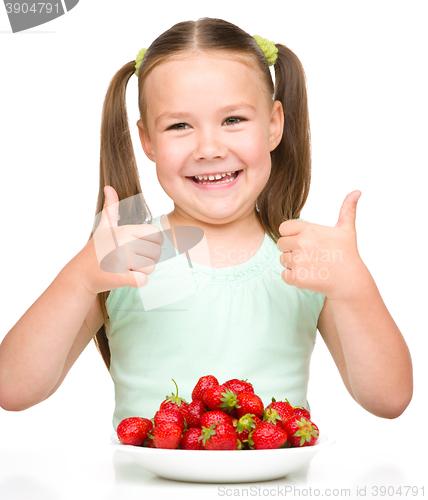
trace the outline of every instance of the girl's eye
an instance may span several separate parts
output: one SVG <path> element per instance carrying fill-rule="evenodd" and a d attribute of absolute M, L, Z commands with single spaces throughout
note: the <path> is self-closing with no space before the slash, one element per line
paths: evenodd
<path fill-rule="evenodd" d="M 225 120 L 225 124 L 226 123 L 229 125 L 233 125 L 238 123 L 242 121 L 245 121 L 245 119 L 238 117 L 230 117 Z M 227 123 L 228 122 L 230 123 Z"/>
<path fill-rule="evenodd" d="M 169 127 L 168 130 L 172 129 L 179 130 L 184 130 L 187 125 L 187 127 L 189 126 L 185 123 L 178 123 Z"/>
<path fill-rule="evenodd" d="M 240 117 L 230 117 L 226 119 L 224 123 L 228 125 L 232 125 L 237 124 L 243 121 L 245 121 L 245 119 Z M 184 130 L 190 127 L 187 123 L 178 123 L 170 126 L 167 130 Z"/>

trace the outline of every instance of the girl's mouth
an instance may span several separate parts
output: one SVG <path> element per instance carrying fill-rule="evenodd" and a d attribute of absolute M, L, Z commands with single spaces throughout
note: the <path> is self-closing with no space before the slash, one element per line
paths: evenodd
<path fill-rule="evenodd" d="M 190 180 L 197 185 L 206 187 L 211 186 L 223 186 L 225 187 L 233 183 L 242 171 L 243 170 L 239 170 L 234 172 L 226 172 L 222 174 L 201 176 L 186 177 Z"/>

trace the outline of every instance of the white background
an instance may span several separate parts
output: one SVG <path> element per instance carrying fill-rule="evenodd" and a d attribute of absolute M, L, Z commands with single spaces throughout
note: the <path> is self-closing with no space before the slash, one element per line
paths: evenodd
<path fill-rule="evenodd" d="M 132 0 L 82 0 L 68 15 L 26 32 L 12 34 L 5 11 L 0 5 L 0 43 L 2 76 L 0 80 L 0 190 L 2 282 L 0 340 L 48 286 L 70 259 L 85 245 L 91 230 L 98 190 L 101 111 L 105 93 L 113 74 L 158 36 L 179 21 L 209 17 L 222 17 L 249 32 L 289 46 L 301 59 L 307 75 L 312 138 L 313 172 L 311 191 L 301 217 L 318 224 L 335 225 L 344 196 L 356 189 L 362 190 L 357 212 L 358 245 L 361 257 L 370 270 L 388 308 L 407 341 L 413 358 L 415 386 L 414 399 L 404 414 L 395 420 L 378 419 L 358 406 L 348 394 L 322 340 L 319 336 L 312 360 L 309 394 L 314 420 L 324 432 L 346 446 L 347 440 L 359 446 L 362 471 L 368 456 L 378 456 L 378 472 L 389 479 L 415 480 L 411 471 L 418 470 L 418 445 L 425 442 L 427 322 L 426 262 L 427 98 L 427 37 L 423 1 L 321 1 L 272 0 L 268 2 L 227 1 L 147 2 Z M 104 443 L 112 433 L 113 389 L 110 377 L 92 342 L 75 364 L 60 389 L 48 401 L 20 413 L 0 410 L 0 447 L 7 450 L 35 447 L 55 450 L 65 441 L 73 449 L 85 442 Z M 144 195 L 154 216 L 171 211 L 173 202 L 164 194 L 156 178 L 155 167 L 143 154 L 137 137 L 137 79 L 132 76 L 127 93 L 129 117 Z M 407 465 L 397 471 L 394 456 L 405 457 Z M 344 468 L 349 457 L 343 455 Z M 326 474 L 334 473 L 325 465 Z"/>

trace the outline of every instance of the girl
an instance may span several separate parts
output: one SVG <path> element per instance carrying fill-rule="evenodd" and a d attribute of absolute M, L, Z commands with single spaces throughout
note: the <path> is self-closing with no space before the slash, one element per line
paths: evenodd
<path fill-rule="evenodd" d="M 335 228 L 312 224 L 299 218 L 308 195 L 310 180 L 310 138 L 304 71 L 298 58 L 288 48 L 248 34 L 224 20 L 206 18 L 176 24 L 115 74 L 107 92 L 102 117 L 100 186 L 96 220 L 88 243 L 60 272 L 55 280 L 8 333 L 0 347 L 0 405 L 7 410 L 22 410 L 43 401 L 55 392 L 82 351 L 93 337 L 115 383 L 116 404 L 113 423 L 130 416 L 153 416 L 172 377 L 179 382 L 182 395 L 189 394 L 198 378 L 211 372 L 221 382 L 231 378 L 248 378 L 264 401 L 287 397 L 293 405 L 306 405 L 309 366 L 317 329 L 325 340 L 349 393 L 363 408 L 380 417 L 395 418 L 405 410 L 412 396 L 412 367 L 409 351 L 357 249 L 355 225 L 356 206 L 360 192 L 354 191 L 345 198 Z M 126 83 L 135 72 L 138 77 L 139 132 L 142 146 L 149 159 L 155 162 L 160 184 L 174 202 L 174 211 L 153 219 L 143 197 L 129 133 L 125 102 Z M 268 65 L 275 67 L 275 86 Z"/>

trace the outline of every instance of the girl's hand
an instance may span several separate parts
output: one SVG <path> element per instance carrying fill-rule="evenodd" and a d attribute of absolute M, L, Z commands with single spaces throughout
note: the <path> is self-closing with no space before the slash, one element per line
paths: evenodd
<path fill-rule="evenodd" d="M 297 220 L 284 221 L 280 226 L 279 231 L 282 236 L 277 243 L 278 249 L 283 252 L 280 258 L 281 264 L 286 268 L 281 274 L 282 279 L 288 284 L 304 289 L 324 294 L 330 299 L 339 298 L 349 298 L 355 296 L 369 274 L 368 270 L 362 261 L 358 253 L 355 223 L 356 215 L 356 207 L 361 191 L 355 191 L 347 195 L 341 207 L 338 221 L 334 227 L 324 226 Z"/>
<path fill-rule="evenodd" d="M 118 226 L 119 203 L 118 196 L 113 187 L 107 185 L 105 189 L 105 201 L 100 222 L 92 238 L 78 255 L 80 268 L 83 272 L 82 278 L 86 287 L 94 294 L 120 287 L 142 287 L 147 284 L 149 275 L 153 272 L 162 252 L 163 235 L 158 227 L 150 224 L 142 224 Z"/>

